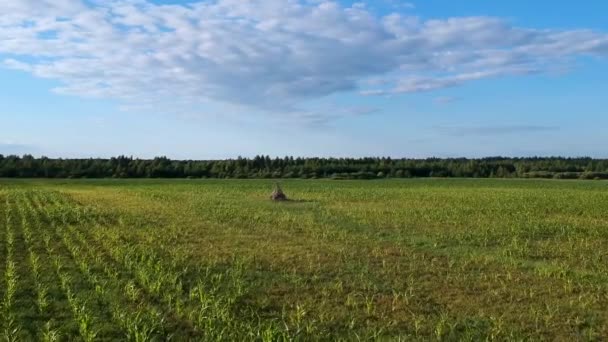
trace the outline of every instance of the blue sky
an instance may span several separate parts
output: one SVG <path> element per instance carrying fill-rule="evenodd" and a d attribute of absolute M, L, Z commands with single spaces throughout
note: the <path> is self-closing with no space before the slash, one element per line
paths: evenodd
<path fill-rule="evenodd" d="M 227 158 L 260 154 L 307 156 L 477 157 L 501 155 L 514 156 L 549 155 L 607 157 L 608 97 L 608 23 L 603 14 L 608 13 L 606 1 L 585 1 L 584 5 L 559 1 L 455 1 L 449 0 L 353 2 L 262 0 L 176 1 L 117 0 L 104 2 L 69 0 L 5 0 L 0 7 L 0 24 L 0 154 L 29 154 L 57 157 L 105 157 L 124 154 L 139 157 L 166 156 L 183 159 Z"/>

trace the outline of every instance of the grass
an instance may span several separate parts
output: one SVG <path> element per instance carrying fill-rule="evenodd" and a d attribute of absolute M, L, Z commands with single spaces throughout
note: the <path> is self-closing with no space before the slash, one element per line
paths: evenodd
<path fill-rule="evenodd" d="M 0 338 L 7 341 L 116 340 L 142 341 L 165 340 L 248 340 L 269 341 L 292 340 L 602 340 L 608 337 L 608 183 L 575 181 L 427 179 L 371 181 L 287 180 L 281 185 L 292 201 L 278 204 L 268 200 L 273 183 L 261 180 L 0 180 Z"/>

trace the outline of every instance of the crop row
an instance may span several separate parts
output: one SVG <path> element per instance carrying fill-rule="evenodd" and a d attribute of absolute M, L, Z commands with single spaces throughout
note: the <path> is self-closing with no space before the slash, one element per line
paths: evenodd
<path fill-rule="evenodd" d="M 263 322 L 256 317 L 254 312 L 241 309 L 240 304 L 247 291 L 241 268 L 235 267 L 221 271 L 210 268 L 193 271 L 182 265 L 180 261 L 144 247 L 133 241 L 124 241 L 121 236 L 105 228 L 106 220 L 59 193 L 42 191 L 22 191 L 9 193 L 1 207 L 4 213 L 4 251 L 6 255 L 3 275 L 4 289 L 2 301 L 2 337 L 7 341 L 34 339 L 51 341 L 77 336 L 84 341 L 108 338 L 117 338 L 132 341 L 145 341 L 170 338 L 227 340 L 242 336 L 263 340 L 270 340 L 300 333 L 275 322 Z M 15 304 L 18 296 L 20 300 L 18 308 Z"/>

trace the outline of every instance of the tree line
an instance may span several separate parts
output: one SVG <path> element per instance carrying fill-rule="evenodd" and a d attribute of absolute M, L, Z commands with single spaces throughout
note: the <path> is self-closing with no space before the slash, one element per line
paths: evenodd
<path fill-rule="evenodd" d="M 456 158 L 401 159 L 383 158 L 296 158 L 292 157 L 276 158 L 261 156 L 223 160 L 174 160 L 164 157 L 159 157 L 152 159 L 140 159 L 124 156 L 107 159 L 68 159 L 36 158 L 30 155 L 18 156 L 4 156 L 0 154 L 0 177 L 19 178 L 242 178 L 312 178 L 359 179 L 435 177 L 508 178 L 600 179 L 608 179 L 608 159 L 545 157 L 518 158 L 495 157 L 478 159 Z"/>

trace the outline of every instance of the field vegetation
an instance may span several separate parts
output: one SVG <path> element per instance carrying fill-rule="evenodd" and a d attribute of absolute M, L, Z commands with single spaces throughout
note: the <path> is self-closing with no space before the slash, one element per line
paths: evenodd
<path fill-rule="evenodd" d="M 271 180 L 0 180 L 0 338 L 7 341 L 122 340 L 136 341 L 167 340 L 387 340 L 602 340 L 608 338 L 608 188 L 605 182 L 530 180 L 417 179 L 372 181 L 288 180 L 281 183 L 291 202 L 270 202 Z"/>

